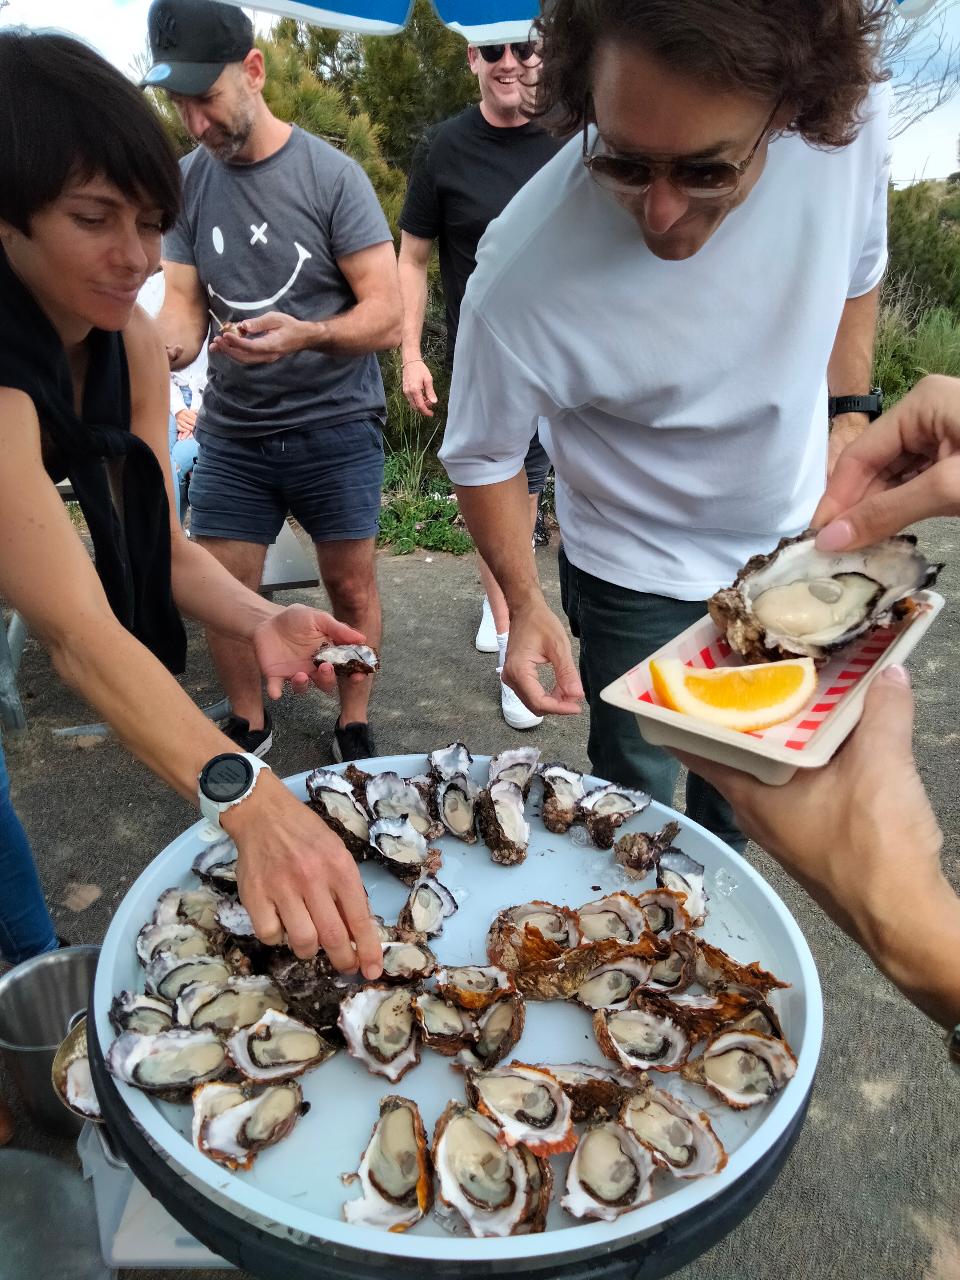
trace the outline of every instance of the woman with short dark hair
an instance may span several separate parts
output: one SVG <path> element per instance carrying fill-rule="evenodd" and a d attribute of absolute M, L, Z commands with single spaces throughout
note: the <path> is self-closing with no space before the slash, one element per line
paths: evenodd
<path fill-rule="evenodd" d="M 177 216 L 180 172 L 162 128 L 141 94 L 117 71 L 76 39 L 14 29 L 0 33 L 0 530 L 0 592 L 44 642 L 61 677 L 101 712 L 128 747 L 182 795 L 196 801 L 198 776 L 211 758 L 237 750 L 202 714 L 169 674 L 183 671 L 186 645 L 180 612 L 254 646 L 271 696 L 278 697 L 285 679 L 301 691 L 312 681 L 329 692 L 336 686 L 332 667 L 313 669 L 312 656 L 324 642 L 351 643 L 364 638 L 327 614 L 298 605 L 283 609 L 248 590 L 184 535 L 174 517 L 167 451 L 168 363 L 151 319 L 135 306 L 138 290 L 159 262 L 162 233 Z M 239 846 L 238 886 L 261 941 L 276 945 L 285 933 L 297 955 L 310 956 L 322 945 L 338 969 L 380 973 L 380 947 L 356 866 L 339 839 L 257 760 L 246 760 L 244 793 L 217 818 Z M 67 476 L 72 484 L 94 543 L 96 572 L 63 507 L 54 483 Z M 0 903 L 5 919 L 18 904 Z"/>

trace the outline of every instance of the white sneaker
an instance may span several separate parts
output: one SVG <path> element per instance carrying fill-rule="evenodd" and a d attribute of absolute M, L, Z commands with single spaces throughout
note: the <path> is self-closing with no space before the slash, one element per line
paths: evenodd
<path fill-rule="evenodd" d="M 478 651 L 486 653 L 498 653 L 498 647 L 496 626 L 488 599 L 484 595 L 481 620 L 475 639 L 475 647 Z"/>
<path fill-rule="evenodd" d="M 504 720 L 511 727 L 518 730 L 525 730 L 533 728 L 541 724 L 543 718 L 535 714 L 526 706 L 512 689 L 501 681 L 501 707 Z"/>

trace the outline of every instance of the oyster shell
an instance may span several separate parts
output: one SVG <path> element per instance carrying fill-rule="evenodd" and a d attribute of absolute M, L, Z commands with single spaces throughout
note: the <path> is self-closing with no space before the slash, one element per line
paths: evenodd
<path fill-rule="evenodd" d="M 794 538 L 784 538 L 770 554 L 752 557 L 737 576 L 732 586 L 719 591 L 707 602 L 710 615 L 733 649 L 752 663 L 793 656 L 808 656 L 819 662 L 875 626 L 884 625 L 906 610 L 909 597 L 933 584 L 942 565 L 930 564 L 917 548 L 915 537 L 898 535 L 858 551 L 825 553 L 816 550 L 813 531 Z"/>
<path fill-rule="evenodd" d="M 625 835 L 615 842 L 614 848 L 615 860 L 632 876 L 643 877 L 658 863 L 664 852 L 669 849 L 680 830 L 680 823 L 669 822 L 656 833 L 633 832 Z"/>
<path fill-rule="evenodd" d="M 439 781 L 468 776 L 474 758 L 462 742 L 457 741 L 428 754 L 429 773 Z"/>
<path fill-rule="evenodd" d="M 375 819 L 408 820 L 422 837 L 433 839 L 443 834 L 443 825 L 435 820 L 422 794 L 412 780 L 405 779 L 395 772 L 388 771 L 375 775 L 368 780 L 366 787 L 367 806 Z"/>
<path fill-rule="evenodd" d="M 231 968 L 221 956 L 199 955 L 180 958 L 176 954 L 159 951 L 146 967 L 145 974 L 146 987 L 150 993 L 169 1001 L 175 1001 L 185 987 L 195 982 L 224 983 L 231 975 Z"/>
<path fill-rule="evenodd" d="M 337 1051 L 317 1031 L 296 1019 L 274 1008 L 269 1008 L 256 1023 L 238 1030 L 228 1039 L 227 1044 L 231 1059 L 238 1069 L 247 1079 L 259 1082 L 276 1081 L 292 1078 L 321 1063 Z"/>
<path fill-rule="evenodd" d="M 757 961 L 744 965 L 735 960 L 720 948 L 697 938 L 698 951 L 696 963 L 695 980 L 709 990 L 731 986 L 756 991 L 763 995 L 776 988 L 785 988 L 791 985 L 780 980 L 774 975 L 762 969 Z"/>
<path fill-rule="evenodd" d="M 538 933 L 529 930 L 520 935 L 521 944 L 514 956 L 504 955 L 504 967 L 513 968 L 513 976 L 517 987 L 528 999 L 539 1000 L 571 999 L 589 976 L 602 966 L 628 958 L 641 960 L 648 964 L 666 954 L 666 945 L 649 933 L 642 934 L 637 942 L 627 944 L 608 938 L 562 950 L 538 940 Z"/>
<path fill-rule="evenodd" d="M 524 797 L 521 788 L 513 781 L 502 779 L 492 783 L 489 788 L 480 792 L 476 802 L 476 819 L 479 832 L 490 851 L 492 860 L 502 865 L 515 865 L 524 861 L 530 836 L 530 827 L 524 817 Z"/>
<path fill-rule="evenodd" d="M 634 942 L 647 930 L 647 922 L 643 909 L 635 896 L 622 892 L 617 892 L 582 905 L 576 912 L 583 941 L 595 942 L 610 938 L 622 942 Z"/>
<path fill-rule="evenodd" d="M 155 1034 L 172 1028 L 175 1018 L 174 1003 L 159 998 L 129 991 L 123 991 L 113 998 L 109 1012 L 109 1019 L 118 1035 L 125 1031 L 138 1032 L 142 1034 Z"/>
<path fill-rule="evenodd" d="M 397 1095 L 390 1095 L 381 1099 L 379 1116 L 361 1160 L 357 1174 L 350 1177 L 351 1181 L 359 1179 L 363 1192 L 362 1198 L 344 1203 L 343 1214 L 346 1221 L 396 1232 L 403 1231 L 412 1226 L 428 1212 L 433 1202 L 433 1178 L 426 1136 L 419 1110 L 413 1101 Z"/>
<path fill-rule="evenodd" d="M 580 934 L 576 913 L 565 907 L 541 900 L 533 901 L 504 909 L 497 915 L 487 934 L 487 949 L 489 957 L 495 960 L 495 952 L 507 950 L 509 936 L 512 947 L 517 945 L 512 936 L 519 930 L 536 932 L 540 939 L 555 947 L 557 952 L 579 944 Z"/>
<path fill-rule="evenodd" d="M 403 818 L 381 818 L 371 823 L 369 830 L 370 842 L 368 852 L 405 883 L 413 885 L 425 877 L 433 875 L 441 866 L 442 856 L 439 850 L 428 846 L 426 839 L 410 820 Z"/>
<path fill-rule="evenodd" d="M 325 952 L 321 951 L 309 959 L 301 959 L 285 947 L 272 951 L 267 964 L 268 973 L 288 1005 L 288 1011 L 300 1020 L 323 1033 L 326 1038 L 337 1037 L 336 1026 L 343 992 L 335 978 L 335 971 Z"/>
<path fill-rule="evenodd" d="M 237 886 L 237 870 L 238 850 L 232 839 L 227 836 L 222 836 L 211 843 L 196 857 L 192 865 L 193 872 L 205 883 L 230 893 L 235 893 Z"/>
<path fill-rule="evenodd" d="M 279 1142 L 291 1132 L 304 1108 L 301 1089 L 295 1081 L 261 1087 L 218 1083 L 201 1084 L 193 1092 L 192 1140 L 202 1154 L 231 1170 L 249 1170 L 260 1151 Z"/>
<path fill-rule="evenodd" d="M 770 1005 L 758 992 L 751 990 L 722 989 L 711 993 L 670 995 L 674 1004 L 680 1011 L 694 1039 L 703 1039 L 716 1034 L 722 1029 L 731 1030 L 735 1029 L 758 1031 L 765 1035 L 780 1039 L 784 1038 L 779 1019 Z"/>
<path fill-rule="evenodd" d="M 439 816 L 446 830 L 469 845 L 477 842 L 476 824 L 476 802 L 480 793 L 475 783 L 467 775 L 456 775 L 438 782 L 436 790 L 436 800 Z"/>
<path fill-rule="evenodd" d="M 497 1125 L 487 1117 L 457 1102 L 450 1102 L 437 1123 L 434 1133 L 432 1155 L 442 1202 L 460 1212 L 474 1237 L 501 1237 L 516 1234 L 530 1214 L 529 1179 L 526 1162 L 516 1149 L 499 1145 Z"/>
<path fill-rule="evenodd" d="M 171 1100 L 179 1100 L 196 1085 L 223 1075 L 230 1066 L 226 1048 L 214 1032 L 174 1029 L 153 1035 L 124 1031 L 111 1045 L 106 1054 L 106 1067 L 115 1077 L 128 1084 Z"/>
<path fill-rule="evenodd" d="M 733 1109 L 741 1110 L 761 1104 L 785 1085 L 796 1072 L 797 1060 L 784 1041 L 751 1030 L 721 1031 L 705 1044 L 702 1055 L 683 1067 L 682 1073 L 685 1079 L 701 1084 L 714 1095 Z"/>
<path fill-rule="evenodd" d="M 509 973 L 497 966 L 492 965 L 486 966 L 465 965 L 442 968 L 436 975 L 437 992 L 445 999 L 451 1001 L 459 1007 L 473 1011 L 485 1008 L 515 991 L 515 984 Z"/>
<path fill-rule="evenodd" d="M 692 1038 L 668 999 L 635 995 L 633 1007 L 618 1011 L 598 1010 L 594 1015 L 594 1030 L 598 1043 L 604 1054 L 628 1069 L 641 1070 L 677 1071 L 686 1061 L 692 1046 Z"/>
<path fill-rule="evenodd" d="M 145 967 L 159 953 L 171 954 L 179 958 L 187 958 L 195 956 L 213 954 L 209 933 L 192 924 L 185 922 L 155 924 L 151 922 L 144 926 L 137 935 L 136 948 L 139 960 Z"/>
<path fill-rule="evenodd" d="M 585 823 L 589 836 L 596 847 L 606 849 L 613 845 L 615 831 L 629 818 L 645 809 L 651 802 L 651 795 L 610 784 L 606 784 L 587 793 L 579 802 L 576 816 Z"/>
<path fill-rule="evenodd" d="M 216 910 L 222 899 L 221 894 L 205 884 L 195 889 L 184 889 L 176 887 L 167 890 L 159 897 L 153 916 L 154 923 L 159 925 L 179 923 L 192 923 L 205 930 L 212 930 L 217 927 Z"/>
<path fill-rule="evenodd" d="M 556 835 L 567 831 L 576 819 L 579 801 L 586 795 L 583 775 L 559 763 L 542 764 L 538 771 L 543 784 L 543 799 L 541 816 L 545 827 Z"/>
<path fill-rule="evenodd" d="M 446 1056 L 451 1056 L 463 1050 L 475 1038 L 476 1028 L 472 1015 L 432 992 L 422 992 L 413 1000 L 413 1010 L 419 1029 L 421 1039 L 425 1045 Z M 497 1010 L 500 1002 L 491 1007 Z"/>
<path fill-rule="evenodd" d="M 373 1073 L 383 1075 L 394 1083 L 408 1070 L 419 1062 L 419 1049 L 416 1025 L 412 1005 L 413 994 L 409 988 L 370 984 L 343 999 L 338 1021 L 349 1053 L 363 1063 Z"/>
<path fill-rule="evenodd" d="M 256 933 L 252 920 L 246 908 L 238 901 L 225 899 L 216 907 L 216 915 L 218 924 L 225 934 L 232 938 L 247 939 L 256 939 Z"/>
<path fill-rule="evenodd" d="M 417 880 L 397 920 L 397 927 L 431 937 L 437 936 L 443 932 L 443 921 L 457 912 L 457 902 L 451 891 L 429 874 Z"/>
<path fill-rule="evenodd" d="M 687 1179 L 718 1173 L 727 1164 L 727 1155 L 706 1114 L 695 1109 L 677 1096 L 653 1086 L 648 1079 L 641 1086 L 627 1097 L 620 1112 L 620 1121 L 651 1154 L 656 1165 L 669 1170 L 676 1178 Z"/>
<path fill-rule="evenodd" d="M 181 991 L 177 999 L 177 1021 L 179 1025 L 197 1030 L 208 1028 L 220 1033 L 229 1033 L 258 1022 L 268 1009 L 287 1010 L 286 1002 L 272 981 L 265 976 L 232 976 L 223 984 L 201 982 L 190 984 Z"/>
<path fill-rule="evenodd" d="M 86 1016 L 78 1019 L 59 1046 L 53 1060 L 50 1073 L 52 1086 L 66 1107 L 80 1117 L 100 1122 L 102 1118 L 99 1101 L 93 1085 L 88 1055 Z"/>
<path fill-rule="evenodd" d="M 306 785 L 312 806 L 342 840 L 349 851 L 358 860 L 365 858 L 369 851 L 369 816 L 358 800 L 349 781 L 333 770 L 321 768 L 313 771 L 306 779 Z"/>
<path fill-rule="evenodd" d="M 546 1225 L 546 1218 L 553 1190 L 553 1175 L 548 1158 L 535 1156 L 524 1144 L 520 1144 L 514 1149 L 523 1160 L 528 1179 L 527 1202 L 524 1215 L 515 1234 L 527 1234 L 544 1232 Z"/>
<path fill-rule="evenodd" d="M 314 654 L 313 661 L 316 667 L 328 662 L 334 669 L 337 675 L 374 674 L 381 668 L 377 652 L 370 646 L 363 644 L 347 644 L 345 645 L 325 645 Z"/>
<path fill-rule="evenodd" d="M 508 1066 L 498 1066 L 486 1071 L 467 1069 L 465 1083 L 467 1101 L 479 1112 L 490 1117 L 499 1127 L 498 1142 L 511 1148 L 522 1142 L 535 1156 L 546 1156 L 572 1150 L 577 1141 L 573 1128 L 571 1103 L 557 1080 L 541 1067 L 513 1062 Z"/>
<path fill-rule="evenodd" d="M 581 1138 L 568 1169 L 565 1194 L 561 1200 L 562 1207 L 573 1216 L 611 1221 L 649 1201 L 652 1197 L 651 1178 L 655 1168 L 653 1158 L 630 1131 L 616 1121 L 604 1120 L 589 1125 Z"/>
<path fill-rule="evenodd" d="M 522 747 L 504 751 L 492 757 L 489 764 L 488 789 L 493 787 L 496 782 L 512 782 L 520 788 L 524 799 L 527 797 L 540 756 L 539 749 L 531 747 Z"/>
<path fill-rule="evenodd" d="M 456 1065 L 462 1067 L 472 1067 L 488 1070 L 503 1060 L 519 1041 L 523 1032 L 525 1021 L 525 1002 L 523 996 L 517 992 L 495 1002 L 477 1014 L 473 1044 L 463 1048 L 457 1057 Z"/>
<path fill-rule="evenodd" d="M 678 930 L 689 930 L 694 922 L 686 909 L 686 894 L 666 888 L 650 889 L 635 896 L 634 900 L 643 912 L 648 930 L 655 934 L 667 936 Z"/>
<path fill-rule="evenodd" d="M 575 992 L 575 1000 L 592 1010 L 603 1009 L 612 1010 L 626 1008 L 634 991 L 643 986 L 649 979 L 654 962 L 648 958 L 626 956 L 622 959 L 613 960 L 590 971 Z"/>
<path fill-rule="evenodd" d="M 586 1121 L 597 1111 L 602 1111 L 613 1117 L 617 1116 L 625 1097 L 636 1085 L 636 1077 L 634 1073 L 582 1063 L 565 1064 L 544 1064 L 543 1069 L 549 1072 L 560 1084 L 572 1103 L 572 1119 L 576 1122 Z"/>
<path fill-rule="evenodd" d="M 677 929 L 665 938 L 670 949 L 668 954 L 654 963 L 644 984 L 647 991 L 672 995 L 677 992 L 684 991 L 695 979 L 698 939 L 688 931 Z"/>
<path fill-rule="evenodd" d="M 423 944 L 404 941 L 391 941 L 384 944 L 382 949 L 383 971 L 383 981 L 408 982 L 422 980 L 432 975 L 438 967 L 435 955 Z"/>
<path fill-rule="evenodd" d="M 706 917 L 706 905 L 707 897 L 704 886 L 705 867 L 681 851 L 671 847 L 662 854 L 657 865 L 657 884 L 686 895 L 686 900 L 683 905 L 694 927 L 702 926 Z"/>

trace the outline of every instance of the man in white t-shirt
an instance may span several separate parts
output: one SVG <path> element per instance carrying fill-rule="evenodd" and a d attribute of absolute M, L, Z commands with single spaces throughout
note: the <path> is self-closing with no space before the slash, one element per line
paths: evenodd
<path fill-rule="evenodd" d="M 886 104 L 877 54 L 885 18 L 862 0 L 812 0 L 806 5 L 760 6 L 745 0 L 558 0 L 538 25 L 545 45 L 539 106 L 557 126 L 579 134 L 528 184 L 485 235 L 463 305 L 443 458 L 473 536 L 508 597 L 512 624 L 504 677 L 536 713 L 573 713 L 585 694 L 592 708 L 588 752 L 595 772 L 671 803 L 677 765 L 641 739 L 634 717 L 600 702 L 600 689 L 705 613 L 705 598 L 732 579 L 748 557 L 805 528 L 822 491 L 828 464 L 868 423 L 867 413 L 836 416 L 828 443 L 828 398 L 869 393 L 879 283 L 886 263 Z M 563 604 L 581 650 L 578 677 L 564 628 L 545 603 L 527 541 L 522 457 L 536 423 L 556 470 Z M 686 810 L 735 845 L 743 843 L 724 800 L 698 778 L 689 779 Z M 536 677 L 541 663 L 554 666 L 555 688 L 544 692 Z"/>

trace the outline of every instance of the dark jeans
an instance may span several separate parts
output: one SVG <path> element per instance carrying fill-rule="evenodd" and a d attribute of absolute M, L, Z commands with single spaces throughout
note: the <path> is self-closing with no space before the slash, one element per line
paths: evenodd
<path fill-rule="evenodd" d="M 603 581 L 569 564 L 562 547 L 559 552 L 561 599 L 573 634 L 580 642 L 580 674 L 590 708 L 588 753 L 593 771 L 599 777 L 649 792 L 655 800 L 671 807 L 680 764 L 661 748 L 650 745 L 641 736 L 635 716 L 600 700 L 601 690 L 707 613 L 705 604 L 637 592 Z M 742 853 L 747 841 L 735 824 L 733 813 L 725 799 L 701 778 L 691 773 L 686 782 L 686 814 Z"/>
<path fill-rule="evenodd" d="M 2 747 L 0 743 L 0 955 L 11 964 L 16 964 L 43 952 L 56 950 L 59 944 L 53 923 L 48 912 L 27 837 L 10 801 L 8 780 Z"/>

